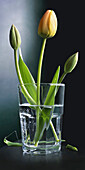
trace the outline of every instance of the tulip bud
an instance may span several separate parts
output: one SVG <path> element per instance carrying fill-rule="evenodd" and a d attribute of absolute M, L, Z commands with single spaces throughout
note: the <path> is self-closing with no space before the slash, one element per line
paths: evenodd
<path fill-rule="evenodd" d="M 10 43 L 13 49 L 15 49 L 15 50 L 19 48 L 21 44 L 21 39 L 20 34 L 17 28 L 13 25 L 12 24 L 10 31 L 9 40 L 10 38 Z"/>
<path fill-rule="evenodd" d="M 56 33 L 57 29 L 57 18 L 54 11 L 52 10 L 47 10 L 41 19 L 38 27 L 38 34 L 43 38 L 49 38 L 53 37 Z"/>
<path fill-rule="evenodd" d="M 64 66 L 64 71 L 65 73 L 69 73 L 72 72 L 72 71 L 75 67 L 77 65 L 78 59 L 78 52 L 72 55 L 72 56 L 68 58 Z"/>

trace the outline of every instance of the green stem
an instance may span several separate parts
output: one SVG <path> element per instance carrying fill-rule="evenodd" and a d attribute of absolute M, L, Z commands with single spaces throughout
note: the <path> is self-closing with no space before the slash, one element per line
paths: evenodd
<path fill-rule="evenodd" d="M 50 125 L 53 132 L 54 136 L 56 140 L 56 142 L 59 142 L 59 140 L 54 127 L 52 121 L 50 121 Z"/>
<path fill-rule="evenodd" d="M 40 55 L 38 68 L 37 79 L 37 102 L 38 108 L 37 106 L 36 120 L 36 130 L 35 137 L 37 135 L 39 127 L 39 112 L 40 98 L 40 88 L 41 74 L 42 66 L 44 51 L 45 49 L 46 39 L 43 39 L 43 41 Z M 36 145 L 34 146 L 37 146 L 38 142 L 34 144 Z"/>
<path fill-rule="evenodd" d="M 22 144 L 23 143 L 12 142 L 8 141 L 5 137 L 4 142 L 4 143 L 8 145 L 9 146 L 18 146 L 19 147 L 20 146 L 21 148 Z"/>
<path fill-rule="evenodd" d="M 21 57 L 23 61 L 23 59 L 21 49 L 19 46 L 19 54 Z"/>
<path fill-rule="evenodd" d="M 8 141 L 5 137 L 4 139 L 4 143 L 9 146 L 21 147 L 23 144 L 21 143 Z M 40 145 L 42 143 L 53 143 L 55 141 L 39 141 Z M 67 142 L 65 140 L 61 140 L 61 142 Z M 33 144 L 33 142 L 29 141 L 30 144 Z M 28 141 L 27 140 L 27 142 L 28 142 Z M 67 146 L 67 148 L 68 148 L 68 147 Z"/>
<path fill-rule="evenodd" d="M 63 73 L 58 82 L 59 83 L 61 83 L 66 75 L 68 73 L 63 72 Z"/>
<path fill-rule="evenodd" d="M 17 50 L 14 50 L 15 64 L 17 74 L 20 84 L 23 84 L 22 88 L 25 94 L 30 100 L 32 103 L 32 104 L 36 104 L 32 97 L 30 96 L 25 87 L 21 76 L 18 62 Z"/>
<path fill-rule="evenodd" d="M 78 148 L 73 146 L 69 144 L 68 145 L 67 143 L 66 148 L 74 151 L 78 151 Z"/>
<path fill-rule="evenodd" d="M 40 55 L 39 63 L 38 67 L 37 80 L 37 103 L 39 106 L 40 102 L 40 86 L 41 76 L 42 64 L 44 52 L 46 41 L 46 39 L 43 39 L 43 41 Z"/>

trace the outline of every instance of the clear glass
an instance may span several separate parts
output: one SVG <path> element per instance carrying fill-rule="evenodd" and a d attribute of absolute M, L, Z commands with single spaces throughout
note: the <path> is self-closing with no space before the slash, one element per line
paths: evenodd
<path fill-rule="evenodd" d="M 22 149 L 24 153 L 33 154 L 47 154 L 51 153 L 58 152 L 61 150 L 61 143 L 62 125 L 62 121 L 64 105 L 64 97 L 65 85 L 63 84 L 55 84 L 45 83 L 41 83 L 40 86 L 40 103 L 39 105 L 35 104 L 31 104 L 26 100 L 26 96 L 22 94 L 22 87 L 23 85 L 19 85 L 19 89 L 18 87 L 19 93 L 19 110 L 21 129 L 22 141 L 23 147 L 22 145 Z M 39 119 L 41 119 L 39 127 L 43 126 L 42 125 L 42 121 L 45 119 L 42 119 L 42 116 L 40 117 L 42 109 L 44 112 L 47 124 L 45 122 L 44 126 L 46 126 L 43 131 L 42 136 L 39 141 L 37 146 L 35 146 L 34 141 L 37 125 L 37 109 L 39 109 Z M 26 84 L 24 86 L 26 87 L 24 88 L 33 90 L 32 89 L 33 85 L 37 90 L 37 84 Z M 49 98 L 49 100 L 45 105 L 45 101 L 48 94 L 50 88 L 51 88 L 51 92 Z M 53 94 L 54 96 L 54 102 L 53 99 Z M 56 139 L 57 136 L 58 142 Z M 31 94 L 30 90 L 29 93 L 30 94 Z"/>

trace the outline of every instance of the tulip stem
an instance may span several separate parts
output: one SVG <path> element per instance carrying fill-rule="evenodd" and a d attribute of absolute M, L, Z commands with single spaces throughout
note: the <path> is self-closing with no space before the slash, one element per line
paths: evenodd
<path fill-rule="evenodd" d="M 61 83 L 66 75 L 68 73 L 63 72 L 63 73 L 58 82 L 59 83 Z"/>
<path fill-rule="evenodd" d="M 59 140 L 54 127 L 52 121 L 50 121 L 50 125 L 53 132 L 54 136 L 56 140 L 56 142 L 59 142 Z"/>
<path fill-rule="evenodd" d="M 40 102 L 40 87 L 41 75 L 42 65 L 44 52 L 45 49 L 46 39 L 43 39 L 43 41 L 40 55 L 39 63 L 38 67 L 37 80 L 37 103 L 39 106 Z"/>
<path fill-rule="evenodd" d="M 14 50 L 14 54 L 15 64 L 17 74 L 20 84 L 23 84 L 21 76 L 19 69 L 18 61 L 17 50 Z"/>
<path fill-rule="evenodd" d="M 39 128 L 39 112 L 40 98 L 40 88 L 41 74 L 42 67 L 43 57 L 45 48 L 46 40 L 46 39 L 47 38 L 43 39 L 43 41 L 40 55 L 38 67 L 37 80 L 37 105 L 38 105 L 36 113 L 36 130 L 35 137 L 37 135 Z M 38 144 L 38 143 L 37 142 L 37 144 Z"/>

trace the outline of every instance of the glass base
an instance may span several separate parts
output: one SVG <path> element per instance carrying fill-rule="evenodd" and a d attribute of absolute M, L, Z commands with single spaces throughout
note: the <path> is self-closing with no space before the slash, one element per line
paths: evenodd
<path fill-rule="evenodd" d="M 51 121 L 53 125 L 52 126 L 54 127 L 52 127 L 49 125 L 48 129 L 45 129 L 41 138 L 38 142 L 38 146 L 36 146 L 34 145 L 34 141 L 36 129 L 36 110 L 32 109 L 34 108 L 30 108 L 27 106 L 22 106 L 21 104 L 20 109 L 20 120 L 21 126 L 22 142 L 23 146 L 22 149 L 24 153 L 31 154 L 48 154 L 58 152 L 61 150 L 61 129 L 62 119 L 62 115 L 60 115 L 58 116 L 57 114 L 53 113 L 53 116 Z M 58 139 L 59 139 L 59 142 L 56 141 L 55 134 L 56 134 Z M 55 132 L 54 130 L 55 128 Z"/>
<path fill-rule="evenodd" d="M 61 150 L 61 142 L 56 143 L 55 141 L 55 143 L 51 141 L 52 142 L 49 142 L 41 141 L 36 148 L 34 145 L 31 145 L 23 144 L 22 150 L 23 148 L 23 154 L 31 154 L 40 155 L 44 155 L 58 152 Z"/>

